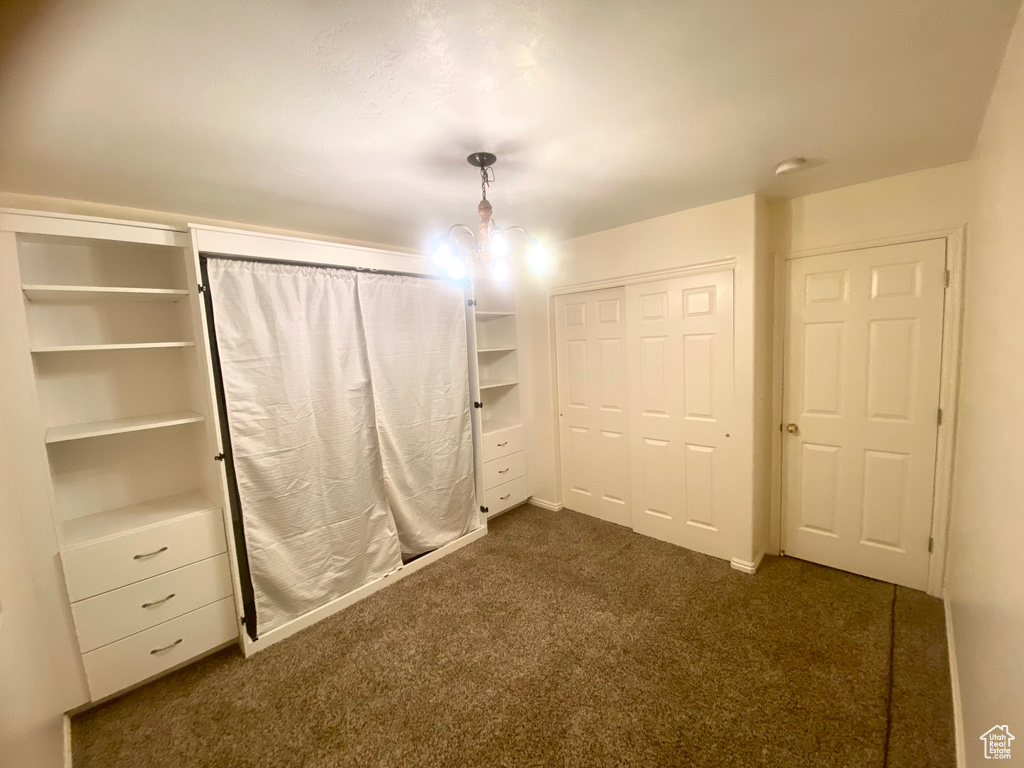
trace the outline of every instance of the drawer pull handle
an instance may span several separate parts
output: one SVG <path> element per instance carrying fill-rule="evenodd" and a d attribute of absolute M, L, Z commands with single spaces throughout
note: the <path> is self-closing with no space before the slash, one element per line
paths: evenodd
<path fill-rule="evenodd" d="M 497 447 L 502 447 L 507 446 L 508 442 L 509 441 L 505 441 L 503 442 L 499 443 L 498 442 Z"/>
<path fill-rule="evenodd" d="M 157 555 L 163 552 L 168 550 L 168 546 L 164 546 L 150 553 L 138 554 L 134 555 L 133 558 L 135 560 L 140 560 L 149 558 Z"/>
<path fill-rule="evenodd" d="M 179 638 L 179 639 L 164 647 L 151 650 L 150 653 L 152 655 L 158 654 L 169 650 L 175 647 L 183 642 L 183 638 Z"/>
<path fill-rule="evenodd" d="M 500 474 L 504 474 L 510 471 L 510 468 L 505 468 L 507 469 L 499 470 L 498 473 Z"/>
<path fill-rule="evenodd" d="M 156 601 L 143 603 L 141 607 L 145 609 L 161 605 L 161 604 L 165 603 L 174 597 L 175 597 L 175 593 L 171 593 L 164 598 Z"/>
<path fill-rule="evenodd" d="M 509 498 L 511 494 L 511 492 L 507 494 L 501 497 L 500 496 L 500 500 L 505 500 Z"/>

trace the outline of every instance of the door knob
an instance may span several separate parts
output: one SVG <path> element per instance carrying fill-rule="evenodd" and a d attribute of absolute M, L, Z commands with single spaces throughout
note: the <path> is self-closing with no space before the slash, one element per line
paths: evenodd
<path fill-rule="evenodd" d="M 786 428 L 787 432 L 794 435 L 799 434 L 799 428 L 797 424 L 793 423 L 789 423 Z"/>

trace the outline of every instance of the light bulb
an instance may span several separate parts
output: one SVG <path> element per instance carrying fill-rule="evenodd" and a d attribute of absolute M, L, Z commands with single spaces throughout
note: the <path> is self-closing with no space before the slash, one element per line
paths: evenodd
<path fill-rule="evenodd" d="M 494 281 L 500 283 L 506 282 L 510 276 L 510 268 L 507 259 L 495 259 L 492 263 L 490 269 L 491 276 Z"/>
<path fill-rule="evenodd" d="M 550 252 L 538 241 L 532 238 L 530 248 L 527 256 L 527 260 L 529 267 L 534 274 L 539 276 L 546 272 L 551 260 Z"/>
<path fill-rule="evenodd" d="M 496 259 L 504 259 L 508 253 L 508 241 L 503 231 L 499 230 L 492 230 L 489 236 L 489 250 L 491 255 Z"/>
<path fill-rule="evenodd" d="M 436 265 L 443 269 L 448 269 L 452 263 L 456 261 L 452 253 L 451 247 L 447 242 L 442 240 L 436 246 L 433 253 L 433 259 Z"/>

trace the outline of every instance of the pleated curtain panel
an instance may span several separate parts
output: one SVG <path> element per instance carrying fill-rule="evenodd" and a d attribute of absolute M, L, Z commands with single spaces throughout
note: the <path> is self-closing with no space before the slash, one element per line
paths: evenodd
<path fill-rule="evenodd" d="M 475 496 L 464 297 L 459 287 L 428 278 L 356 273 L 348 270 L 208 257 L 207 266 L 227 418 L 259 634 L 281 626 L 398 568 L 406 558 L 437 549 L 483 524 Z"/>

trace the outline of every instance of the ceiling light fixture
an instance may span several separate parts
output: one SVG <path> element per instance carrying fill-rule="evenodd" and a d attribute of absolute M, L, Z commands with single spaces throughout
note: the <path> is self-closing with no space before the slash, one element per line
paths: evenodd
<path fill-rule="evenodd" d="M 512 276 L 511 256 L 522 253 L 522 245 L 526 246 L 526 264 L 536 274 L 544 273 L 550 261 L 548 251 L 521 226 L 514 225 L 504 228 L 497 226 L 492 217 L 492 206 L 486 196 L 487 188 L 494 180 L 493 166 L 497 159 L 496 155 L 486 152 L 477 152 L 468 156 L 467 162 L 480 170 L 482 198 L 477 210 L 481 220 L 476 230 L 464 224 L 454 224 L 435 246 L 433 254 L 434 261 L 451 279 L 461 279 L 478 267 L 483 268 L 496 282 L 505 282 Z"/>

